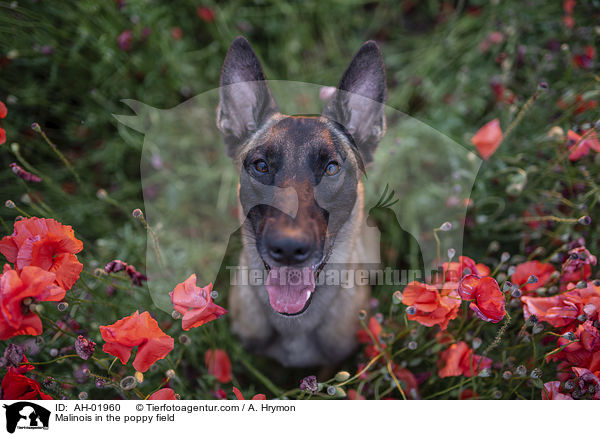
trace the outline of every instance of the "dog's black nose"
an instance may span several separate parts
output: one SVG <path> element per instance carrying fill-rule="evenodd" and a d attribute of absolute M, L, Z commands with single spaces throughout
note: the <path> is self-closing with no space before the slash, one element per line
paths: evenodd
<path fill-rule="evenodd" d="M 311 245 L 308 240 L 284 236 L 275 236 L 268 239 L 266 246 L 269 256 L 277 262 L 288 265 L 292 265 L 300 263 L 308 259 L 311 254 Z"/>

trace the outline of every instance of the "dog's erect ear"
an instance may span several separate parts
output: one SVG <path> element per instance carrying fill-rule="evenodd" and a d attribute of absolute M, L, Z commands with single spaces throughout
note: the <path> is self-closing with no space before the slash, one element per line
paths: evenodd
<path fill-rule="evenodd" d="M 220 101 L 217 113 L 217 126 L 224 136 L 228 155 L 234 157 L 237 147 L 243 143 L 269 116 L 278 111 L 277 105 L 270 92 L 260 63 L 249 43 L 244 37 L 239 36 L 232 42 L 227 53 L 221 73 L 220 86 Z"/>
<path fill-rule="evenodd" d="M 324 110 L 323 115 L 343 125 L 352 136 L 361 153 L 365 163 L 369 163 L 372 159 L 377 144 L 385 132 L 385 119 L 384 106 L 386 94 L 386 86 L 385 69 L 381 53 L 376 43 L 372 41 L 368 41 L 361 46 L 343 75 L 336 92 Z"/>

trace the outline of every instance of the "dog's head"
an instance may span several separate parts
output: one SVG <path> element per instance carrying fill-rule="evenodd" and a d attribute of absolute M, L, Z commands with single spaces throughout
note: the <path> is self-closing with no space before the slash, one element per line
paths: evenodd
<path fill-rule="evenodd" d="M 269 272 L 266 285 L 271 307 L 280 314 L 293 315 L 301 313 L 308 307 L 315 288 L 315 277 L 321 271 L 336 243 L 336 238 L 350 218 L 357 200 L 360 179 L 385 129 L 384 103 L 386 91 L 384 67 L 380 51 L 374 42 L 366 42 L 356 54 L 342 77 L 335 93 L 320 116 L 289 116 L 281 114 L 268 86 L 259 61 L 246 39 L 238 37 L 231 44 L 222 69 L 217 125 L 224 137 L 228 154 L 235 160 L 240 172 L 239 196 L 250 242 Z"/>

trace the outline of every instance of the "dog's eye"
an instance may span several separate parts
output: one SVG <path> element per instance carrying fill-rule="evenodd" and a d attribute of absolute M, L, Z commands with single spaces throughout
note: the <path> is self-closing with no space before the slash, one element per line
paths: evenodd
<path fill-rule="evenodd" d="M 334 161 L 333 161 L 329 163 L 328 164 L 325 170 L 325 175 L 330 176 L 332 176 L 338 173 L 340 168 L 338 163 Z"/>
<path fill-rule="evenodd" d="M 267 163 L 263 160 L 261 159 L 256 161 L 252 164 L 256 172 L 263 174 L 268 172 L 269 170 Z"/>

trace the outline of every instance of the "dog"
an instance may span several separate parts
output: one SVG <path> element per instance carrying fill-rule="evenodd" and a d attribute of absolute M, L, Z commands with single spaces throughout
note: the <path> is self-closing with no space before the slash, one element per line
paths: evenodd
<path fill-rule="evenodd" d="M 243 247 L 238 265 L 250 271 L 264 271 L 262 283 L 244 283 L 232 285 L 229 294 L 229 310 L 233 331 L 247 348 L 275 359 L 287 367 L 336 365 L 355 351 L 360 311 L 367 311 L 370 294 L 368 283 L 359 283 L 349 288 L 318 279 L 344 268 L 354 269 L 378 256 L 378 247 L 365 223 L 362 177 L 385 130 L 386 77 L 382 54 L 374 41 L 366 41 L 354 56 L 320 116 L 285 115 L 279 112 L 257 56 L 245 38 L 237 37 L 229 48 L 221 71 L 217 125 L 223 137 L 227 152 L 239 172 L 238 196 Z"/>

